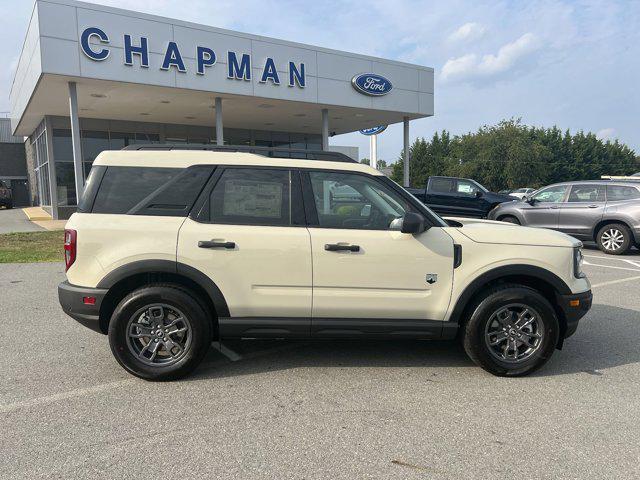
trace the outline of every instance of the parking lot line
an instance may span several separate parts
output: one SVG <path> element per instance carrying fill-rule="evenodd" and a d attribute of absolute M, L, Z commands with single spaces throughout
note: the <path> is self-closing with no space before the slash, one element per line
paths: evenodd
<path fill-rule="evenodd" d="M 234 362 L 241 360 L 242 356 L 219 341 L 214 341 L 216 342 L 212 342 L 212 347 L 217 350 L 231 361 Z"/>
<path fill-rule="evenodd" d="M 123 386 L 130 383 L 134 383 L 137 379 L 131 378 L 129 379 L 96 385 L 91 387 L 81 388 L 63 392 L 51 395 L 2 405 L 0 405 L 0 413 L 9 413 L 22 408 L 27 408 L 40 405 L 47 404 L 82 396 L 94 394 L 106 390 Z"/>
<path fill-rule="evenodd" d="M 607 281 L 592 285 L 591 288 L 596 288 L 615 284 L 636 280 L 640 280 L 640 276 L 635 276 L 626 278 Z"/>
<path fill-rule="evenodd" d="M 621 270 L 629 271 L 633 271 L 637 272 L 640 271 L 640 268 L 635 268 L 621 267 L 609 265 L 604 265 L 592 263 L 585 260 L 584 265 L 594 266 L 598 267 L 614 269 Z M 640 264 L 636 266 L 640 267 Z"/>

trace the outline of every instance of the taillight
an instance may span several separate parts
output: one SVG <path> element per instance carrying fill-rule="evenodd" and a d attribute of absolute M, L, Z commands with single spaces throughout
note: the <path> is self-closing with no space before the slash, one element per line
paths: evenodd
<path fill-rule="evenodd" d="M 73 264 L 75 262 L 77 249 L 77 234 L 76 230 L 66 229 L 65 231 L 64 244 L 65 266 L 65 271 L 67 271 Z"/>

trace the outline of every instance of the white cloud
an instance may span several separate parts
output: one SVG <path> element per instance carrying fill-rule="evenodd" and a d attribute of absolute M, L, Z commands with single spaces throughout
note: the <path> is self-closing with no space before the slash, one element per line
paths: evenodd
<path fill-rule="evenodd" d="M 447 37 L 450 42 L 456 42 L 465 41 L 476 40 L 482 37 L 486 30 L 484 26 L 480 24 L 473 22 L 468 22 L 461 26 Z"/>
<path fill-rule="evenodd" d="M 610 127 L 609 128 L 605 128 L 598 131 L 597 130 L 596 137 L 599 139 L 604 141 L 612 139 L 616 133 L 616 129 Z"/>
<path fill-rule="evenodd" d="M 497 54 L 489 54 L 479 57 L 475 54 L 468 54 L 460 57 L 447 60 L 442 69 L 440 76 L 441 80 L 445 82 L 450 81 L 460 81 L 492 77 L 510 70 L 514 67 L 523 59 L 535 51 L 539 48 L 539 43 L 536 38 L 532 33 L 526 33 L 513 42 L 504 45 L 498 50 Z"/>

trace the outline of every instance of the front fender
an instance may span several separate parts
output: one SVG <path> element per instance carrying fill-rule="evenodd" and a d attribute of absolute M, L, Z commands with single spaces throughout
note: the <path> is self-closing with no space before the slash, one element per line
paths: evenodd
<path fill-rule="evenodd" d="M 467 285 L 464 288 L 460 295 L 452 303 L 452 307 L 447 316 L 448 321 L 459 323 L 465 308 L 474 295 L 491 282 L 503 278 L 517 276 L 522 276 L 536 279 L 549 285 L 560 295 L 568 295 L 572 293 L 571 288 L 558 276 L 552 272 L 543 268 L 537 266 L 525 264 L 511 264 L 495 267 L 482 273 L 476 277 Z"/>

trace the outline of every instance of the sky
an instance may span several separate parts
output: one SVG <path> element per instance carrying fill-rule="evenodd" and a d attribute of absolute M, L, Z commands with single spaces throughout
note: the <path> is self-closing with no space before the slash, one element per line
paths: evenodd
<path fill-rule="evenodd" d="M 601 139 L 619 140 L 640 153 L 640 0 L 596 0 L 574 1 L 547 0 L 479 1 L 448 0 L 442 1 L 394 0 L 342 1 L 325 0 L 320 2 L 281 0 L 138 0 L 133 7 L 131 0 L 102 0 L 94 2 L 219 27 L 428 66 L 435 68 L 435 116 L 411 122 L 411 138 L 432 136 L 434 132 L 445 129 L 454 134 L 462 134 L 510 118 L 521 118 L 523 124 L 595 132 Z M 0 22 L 0 112 L 9 110 L 9 90 L 33 5 L 30 0 L 0 0 L 2 15 Z M 391 125 L 378 139 L 378 156 L 388 162 L 396 161 L 402 147 L 402 125 Z M 332 137 L 331 145 L 359 145 L 361 158 L 369 155 L 369 139 L 357 133 Z"/>

